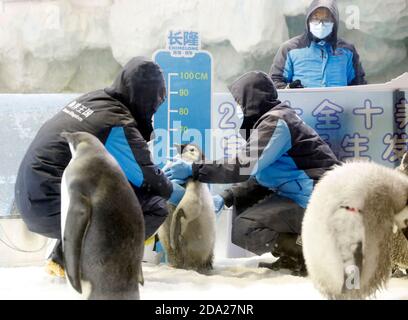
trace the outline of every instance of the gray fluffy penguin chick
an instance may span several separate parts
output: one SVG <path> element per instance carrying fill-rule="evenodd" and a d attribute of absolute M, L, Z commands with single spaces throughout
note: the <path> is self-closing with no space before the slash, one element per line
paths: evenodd
<path fill-rule="evenodd" d="M 158 235 L 161 242 L 167 253 L 169 264 L 177 268 L 190 269 L 205 273 L 212 269 L 214 248 L 215 244 L 215 221 L 216 217 L 211 193 L 208 188 L 207 184 L 189 178 L 186 184 L 186 191 L 184 196 L 176 208 L 168 203 L 169 214 L 165 221 L 159 229 Z M 189 144 L 179 146 L 182 159 L 191 162 L 195 162 L 203 160 L 203 155 L 199 148 L 193 144 Z"/>
<path fill-rule="evenodd" d="M 407 217 L 408 177 L 399 171 L 370 162 L 354 161 L 335 167 L 325 175 L 317 184 L 313 192 L 304 217 L 302 231 L 303 251 L 308 272 L 311 279 L 316 288 L 328 298 L 341 299 L 359 299 L 368 297 L 374 294 L 379 288 L 383 287 L 390 277 L 392 266 L 391 255 L 396 224 L 401 228 L 404 228 L 400 220 L 404 221 L 403 217 Z"/>

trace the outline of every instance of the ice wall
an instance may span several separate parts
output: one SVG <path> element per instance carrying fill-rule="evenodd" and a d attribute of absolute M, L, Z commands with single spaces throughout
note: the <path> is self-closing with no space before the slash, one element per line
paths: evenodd
<path fill-rule="evenodd" d="M 151 56 L 155 50 L 164 47 L 166 31 L 170 29 L 185 28 L 194 29 L 202 33 L 203 47 L 213 54 L 215 62 L 215 90 L 225 91 L 225 85 L 241 73 L 253 69 L 269 70 L 274 54 L 281 43 L 302 30 L 304 23 L 303 13 L 310 0 L 119 0 L 36 0 L 0 0 L 0 92 L 81 92 L 102 87 L 111 82 L 119 68 L 131 57 L 137 55 Z M 342 20 L 341 35 L 357 46 L 370 81 L 384 82 L 408 69 L 407 48 L 408 44 L 408 0 L 339 0 L 340 13 Z M 355 15 L 357 11 L 359 24 L 357 30 L 350 29 L 350 23 L 355 27 Z"/>

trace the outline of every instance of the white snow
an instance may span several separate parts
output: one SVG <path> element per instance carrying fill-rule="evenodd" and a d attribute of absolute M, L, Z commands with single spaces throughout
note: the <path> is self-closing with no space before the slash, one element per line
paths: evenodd
<path fill-rule="evenodd" d="M 295 277 L 283 272 L 276 272 L 263 268 L 257 268 L 257 264 L 261 261 L 272 261 L 272 256 L 267 254 L 260 257 L 242 258 L 233 259 L 229 258 L 215 260 L 214 269 L 211 275 L 202 275 L 192 271 L 176 269 L 164 264 L 157 265 L 144 263 L 143 268 L 145 283 L 140 291 L 142 300 L 184 300 L 188 299 L 195 300 L 258 300 L 291 299 L 298 300 L 309 299 L 313 300 L 324 299 L 314 288 L 311 282 L 308 278 Z M 52 277 L 45 273 L 43 267 L 22 267 L 20 268 L 0 268 L 0 300 L 7 299 L 40 299 L 55 300 L 64 299 L 68 300 L 80 298 L 69 288 L 65 280 Z M 376 299 L 408 299 L 408 279 L 391 279 L 386 290 L 378 293 Z"/>

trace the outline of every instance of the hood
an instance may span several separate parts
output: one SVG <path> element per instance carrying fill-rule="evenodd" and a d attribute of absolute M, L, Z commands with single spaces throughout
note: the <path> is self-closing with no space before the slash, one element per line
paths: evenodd
<path fill-rule="evenodd" d="M 105 89 L 105 92 L 115 99 L 119 100 L 121 103 L 127 107 L 136 121 L 137 127 L 145 139 L 149 141 L 153 130 L 152 117 L 164 100 L 166 95 L 166 90 L 164 77 L 159 65 L 148 59 L 143 57 L 135 57 L 130 60 L 123 68 L 111 86 Z"/>
<path fill-rule="evenodd" d="M 281 102 L 277 100 L 278 96 L 277 91 L 270 77 L 266 73 L 259 71 L 251 71 L 243 75 L 235 81 L 228 87 L 235 100 L 242 108 L 244 118 L 241 129 L 250 130 L 259 118 Z"/>
<path fill-rule="evenodd" d="M 313 12 L 318 8 L 322 7 L 326 8 L 330 11 L 334 18 L 334 24 L 333 31 L 330 37 L 327 41 L 331 43 L 334 48 L 337 42 L 337 37 L 339 21 L 339 12 L 336 0 L 314 0 L 310 5 L 307 11 L 306 15 L 305 26 L 306 30 L 305 35 L 308 38 L 309 42 L 315 40 L 315 37 L 310 33 L 308 20 Z"/>

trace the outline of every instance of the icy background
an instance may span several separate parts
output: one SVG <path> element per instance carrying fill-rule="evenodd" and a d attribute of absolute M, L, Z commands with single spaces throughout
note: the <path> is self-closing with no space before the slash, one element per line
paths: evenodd
<path fill-rule="evenodd" d="M 213 53 L 215 74 L 214 91 L 226 91 L 226 85 L 245 71 L 259 69 L 268 72 L 275 53 L 282 42 L 302 32 L 304 28 L 304 13 L 311 0 L 143 0 L 17 0 L 0 0 L 0 92 L 82 92 L 103 87 L 110 83 L 121 66 L 135 55 L 151 56 L 156 49 L 164 48 L 166 33 L 168 29 L 193 29 L 201 33 L 203 48 Z M 408 0 L 339 0 L 340 14 L 342 21 L 340 29 L 341 36 L 356 45 L 370 82 L 385 82 L 408 70 Z M 359 29 L 355 30 L 345 27 L 354 22 L 353 13 L 359 11 Z"/>
<path fill-rule="evenodd" d="M 156 265 L 144 263 L 143 268 L 145 283 L 140 289 L 141 299 L 146 300 L 238 300 L 270 300 L 274 299 L 315 300 L 324 299 L 314 287 L 308 278 L 295 277 L 281 272 L 277 272 L 264 268 L 257 268 L 258 261 L 271 261 L 271 256 L 265 255 L 261 257 L 234 259 L 219 259 L 215 261 L 215 267 L 211 275 L 206 276 L 193 271 L 172 268 L 164 264 Z M 62 299 L 81 299 L 68 285 L 64 279 L 52 277 L 45 273 L 42 267 L 25 267 L 23 268 L 0 268 L 0 300 L 13 299 L 57 300 Z M 400 279 L 391 279 L 386 289 L 377 294 L 376 299 L 386 300 L 393 299 L 408 300 L 406 280 Z"/>

